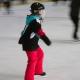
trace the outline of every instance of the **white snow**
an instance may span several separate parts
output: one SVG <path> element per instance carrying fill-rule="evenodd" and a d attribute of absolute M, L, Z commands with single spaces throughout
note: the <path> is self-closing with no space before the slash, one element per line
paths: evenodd
<path fill-rule="evenodd" d="M 49 2 L 51 3 L 44 3 L 44 4 L 46 8 L 46 17 L 44 18 L 44 22 L 42 23 L 42 27 L 45 32 L 52 41 L 52 45 L 50 46 L 46 46 L 44 42 L 41 39 L 39 42 L 40 45 L 44 51 L 45 56 L 44 61 L 44 65 L 43 63 L 44 69 L 44 71 L 48 74 L 44 77 L 39 76 L 35 76 L 35 80 L 80 80 L 80 42 L 72 42 L 73 38 L 72 39 L 73 27 L 74 29 L 72 22 L 69 17 L 69 6 L 67 5 L 63 5 L 61 4 L 57 6 L 53 6 L 53 3 Z M 20 36 L 20 34 L 24 27 L 25 23 L 25 18 L 27 14 L 30 14 L 30 5 L 25 5 L 21 6 L 16 6 L 12 7 L 12 9 L 14 13 L 9 15 L 4 15 L 4 8 L 1 8 L 0 15 L 0 80 L 24 80 L 24 73 L 26 68 L 27 62 L 27 57 L 24 51 L 22 51 L 22 49 L 21 45 L 18 44 L 18 40 Z M 78 33 L 78 34 L 80 38 L 80 30 Z"/>

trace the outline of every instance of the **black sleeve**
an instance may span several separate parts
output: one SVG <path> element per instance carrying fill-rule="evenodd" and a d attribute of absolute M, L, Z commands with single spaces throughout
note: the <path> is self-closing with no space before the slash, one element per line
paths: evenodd
<path fill-rule="evenodd" d="M 41 30 L 41 24 L 40 23 L 36 21 L 36 19 L 32 22 L 34 23 L 32 27 L 34 28 L 32 28 L 35 33 L 37 33 L 40 28 Z"/>
<path fill-rule="evenodd" d="M 49 46 L 51 43 L 51 42 L 48 37 L 45 35 L 45 34 L 39 37 Z M 34 30 L 35 33 L 37 33 L 40 28 L 41 30 L 41 24 L 35 21 L 35 25 L 33 30 Z"/>
<path fill-rule="evenodd" d="M 51 45 L 51 42 L 49 38 L 45 35 L 41 36 L 41 38 L 48 46 Z"/>

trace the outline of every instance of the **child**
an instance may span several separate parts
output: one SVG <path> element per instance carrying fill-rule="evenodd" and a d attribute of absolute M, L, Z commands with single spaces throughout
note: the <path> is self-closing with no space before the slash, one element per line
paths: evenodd
<path fill-rule="evenodd" d="M 27 68 L 26 68 L 24 80 L 34 80 L 34 75 L 38 75 L 45 76 L 46 74 L 47 73 L 43 71 L 43 67 L 42 64 L 43 66 L 43 61 L 44 55 L 43 51 L 38 44 L 38 41 L 40 37 L 48 46 L 52 43 L 51 42 L 43 31 L 41 27 L 41 22 L 43 19 L 44 14 L 44 10 L 45 8 L 43 4 L 36 2 L 34 2 L 31 6 L 31 11 L 30 9 L 31 13 L 31 14 L 26 17 L 26 24 L 24 30 L 22 32 L 22 36 L 20 38 L 18 43 L 21 44 L 22 44 L 23 50 L 24 51 L 26 52 L 28 59 L 28 61 Z"/>

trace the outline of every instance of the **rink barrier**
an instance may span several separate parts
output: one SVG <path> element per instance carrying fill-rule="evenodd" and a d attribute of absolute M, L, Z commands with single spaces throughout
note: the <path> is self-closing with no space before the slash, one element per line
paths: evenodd
<path fill-rule="evenodd" d="M 15 0 L 16 2 L 15 4 L 12 0 L 12 2 L 11 6 L 17 6 L 28 4 L 32 4 L 33 2 L 33 1 L 31 1 L 26 2 L 23 4 L 19 1 L 18 3 L 17 0 Z M 51 2 L 51 0 L 37 0 L 39 1 L 34 1 L 35 2 L 42 2 L 40 3 L 45 2 Z M 4 4 L 2 2 L 0 7 L 4 7 Z"/>
<path fill-rule="evenodd" d="M 20 2 L 12 3 L 11 6 L 18 6 L 22 5 L 27 4 L 32 4 L 33 2 L 34 1 L 30 1 L 26 2 L 23 4 L 19 1 Z M 51 0 L 40 0 L 36 1 L 36 0 L 34 2 L 42 2 L 40 3 L 45 2 L 54 2 Z M 1 6 L 0 7 L 4 7 L 4 6 L 1 2 Z M 58 1 L 62 1 L 64 0 L 60 0 Z M 71 0 L 66 0 L 69 1 Z M 14 0 L 16 1 L 18 0 Z"/>

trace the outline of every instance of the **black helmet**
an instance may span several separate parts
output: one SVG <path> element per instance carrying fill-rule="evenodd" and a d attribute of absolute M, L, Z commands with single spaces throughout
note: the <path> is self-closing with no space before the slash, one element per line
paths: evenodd
<path fill-rule="evenodd" d="M 31 6 L 30 9 L 31 7 L 31 12 L 34 13 L 34 10 L 41 10 L 45 9 L 44 5 L 38 2 L 34 2 Z"/>

